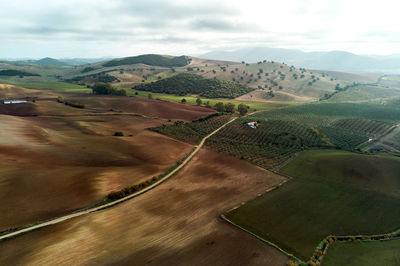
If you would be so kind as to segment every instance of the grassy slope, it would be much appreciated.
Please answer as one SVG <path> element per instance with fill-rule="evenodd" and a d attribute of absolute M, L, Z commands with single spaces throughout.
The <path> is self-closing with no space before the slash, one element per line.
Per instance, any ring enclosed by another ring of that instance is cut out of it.
<path fill-rule="evenodd" d="M 393 97 L 400 96 L 400 89 L 394 88 L 387 88 L 379 86 L 371 86 L 359 85 L 361 86 L 351 87 L 346 91 L 338 93 L 329 99 L 330 102 L 343 102 L 350 101 L 354 102 L 363 101 L 375 100 L 389 98 Z"/>
<path fill-rule="evenodd" d="M 230 80 L 234 79 L 243 85 L 253 88 L 262 87 L 262 90 L 257 90 L 240 99 L 246 101 L 263 101 L 270 100 L 279 102 L 283 101 L 306 102 L 316 100 L 322 97 L 326 93 L 332 93 L 337 83 L 339 83 L 343 86 L 349 82 L 337 80 L 332 77 L 308 70 L 302 74 L 303 70 L 292 68 L 284 64 L 268 62 L 260 64 L 242 64 L 235 62 L 220 61 L 192 58 L 192 62 L 188 65 L 183 67 L 174 67 L 176 73 L 189 73 L 198 74 L 208 78 L 216 78 L 224 80 Z M 102 62 L 98 62 L 93 64 L 89 64 L 72 67 L 50 67 L 19 64 L 0 63 L 0 69 L 13 69 L 26 71 L 40 74 L 45 78 L 51 78 L 56 81 L 55 76 L 60 76 L 64 79 L 70 79 L 79 76 L 91 75 L 105 71 L 110 75 L 115 77 L 120 81 L 112 83 L 115 86 L 128 89 L 136 85 L 157 81 L 159 77 L 164 78 L 170 77 L 175 74 L 170 67 L 154 66 L 138 64 L 104 67 Z M 266 92 L 270 91 L 265 86 L 271 87 L 276 97 L 272 97 Z M 88 67 L 94 68 L 91 71 L 83 73 L 81 72 Z M 280 78 L 279 71 L 286 76 L 283 80 Z M 89 84 L 94 83 L 93 79 L 84 80 Z M 262 69 L 262 73 L 258 77 L 259 69 Z M 298 75 L 297 79 L 293 78 L 293 74 Z M 313 74 L 315 81 L 308 85 L 309 82 L 313 80 Z M 299 77 L 304 73 L 304 78 Z M 188 71 L 189 66 L 193 70 Z M 264 75 L 268 72 L 268 76 Z"/>
<path fill-rule="evenodd" d="M 395 240 L 391 241 L 360 242 L 352 242 L 336 243 L 330 247 L 324 258 L 322 265 L 327 266 L 342 265 L 365 266 L 381 265 L 390 266 L 400 265 L 400 240 Z"/>
<path fill-rule="evenodd" d="M 217 78 L 230 80 L 234 78 L 242 84 L 251 87 L 256 88 L 260 86 L 265 89 L 265 85 L 272 88 L 272 92 L 282 92 L 292 94 L 296 96 L 307 97 L 309 101 L 321 98 L 324 94 L 333 92 L 337 83 L 345 84 L 346 82 L 336 80 L 329 76 L 322 77 L 321 74 L 311 71 L 307 71 L 303 73 L 300 69 L 296 68 L 291 69 L 286 64 L 266 62 L 261 64 L 221 64 L 220 66 L 210 65 L 206 66 L 200 63 L 198 65 L 203 72 L 197 73 L 208 78 L 218 77 Z M 308 85 L 308 82 L 312 81 L 312 77 L 314 74 L 316 81 L 312 85 Z M 269 97 L 268 100 L 279 100 L 281 97 Z M 279 71 L 286 76 L 283 80 L 280 78 Z M 259 79 L 257 74 L 261 68 L 263 72 L 261 74 Z M 226 71 L 221 70 L 221 66 L 226 66 Z M 273 85 L 271 79 L 279 84 Z M 297 74 L 298 78 L 294 79 L 293 74 Z M 299 78 L 303 74 L 305 78 Z M 266 100 L 261 98 L 260 98 L 257 100 Z M 268 76 L 264 75 L 268 72 Z M 282 89 L 278 88 L 282 85 Z"/>
<path fill-rule="evenodd" d="M 302 70 L 295 68 L 292 69 L 288 66 L 284 64 L 267 62 L 260 64 L 249 64 L 249 65 L 232 62 L 209 60 L 197 58 L 193 58 L 192 62 L 188 65 L 183 67 L 175 67 L 175 73 L 191 73 L 200 75 L 206 78 L 216 78 L 224 80 L 230 80 L 234 79 L 243 85 L 253 88 L 260 86 L 265 87 L 265 85 L 271 87 L 276 96 L 272 97 L 260 92 L 268 92 L 268 89 L 258 90 L 253 94 L 241 100 L 252 101 L 263 101 L 267 100 L 280 101 L 297 101 L 304 102 L 318 99 L 326 93 L 331 93 L 338 82 L 342 86 L 348 83 L 333 78 L 329 76 L 322 76 L 321 74 L 311 71 L 304 72 L 304 78 L 300 78 Z M 150 82 L 157 81 L 158 77 L 167 78 L 175 74 L 167 67 L 142 65 L 142 64 L 123 65 L 116 67 L 104 67 L 101 62 L 89 65 L 94 68 L 94 70 L 83 74 L 89 75 L 105 71 L 112 71 L 107 74 L 114 76 L 121 81 L 113 85 L 127 89 L 136 85 Z M 62 75 L 64 78 L 71 78 L 75 76 L 82 76 L 82 70 L 89 66 L 87 65 L 82 65 L 73 69 L 65 70 Z M 308 85 L 308 82 L 312 81 L 312 75 L 316 76 L 312 85 Z M 285 79 L 281 80 L 278 71 L 285 75 Z M 263 71 L 258 79 L 259 68 Z M 298 78 L 294 79 L 293 74 L 297 74 Z M 270 79 L 274 80 L 277 84 L 273 84 Z M 193 70 L 188 71 L 189 66 Z M 264 75 L 268 72 L 268 76 Z M 281 90 L 278 86 L 282 86 Z"/>
<path fill-rule="evenodd" d="M 241 207 L 227 214 L 228 218 L 255 233 L 277 244 L 282 248 L 304 259 L 308 259 L 312 254 L 317 244 L 326 236 L 330 234 L 348 235 L 361 233 L 368 234 L 393 231 L 399 227 L 400 211 L 397 206 L 400 202 L 400 159 L 395 157 L 367 156 L 340 151 L 318 150 L 308 151 L 284 168 L 281 172 L 296 178 L 280 188 L 247 203 Z"/>
<path fill-rule="evenodd" d="M 296 105 L 296 103 L 286 102 L 253 102 L 233 100 L 219 99 L 206 99 L 202 98 L 203 104 L 208 101 L 212 107 L 218 102 L 228 103 L 232 103 L 236 105 L 236 107 L 241 103 L 248 105 L 251 109 L 262 110 L 270 110 L 279 107 L 289 105 Z M 189 105 L 190 104 L 195 105 L 197 97 L 191 96 L 179 96 L 167 94 L 159 93 L 151 93 L 143 91 L 132 90 L 128 90 L 127 93 L 129 95 L 133 95 L 137 92 L 139 97 L 147 97 L 150 93 L 154 99 L 159 99 L 171 101 L 176 102 L 180 102 L 184 97 Z"/>

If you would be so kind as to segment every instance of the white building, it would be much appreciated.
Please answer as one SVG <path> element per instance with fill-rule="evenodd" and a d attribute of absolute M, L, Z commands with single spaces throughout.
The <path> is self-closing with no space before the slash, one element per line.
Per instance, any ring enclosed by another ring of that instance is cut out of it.
<path fill-rule="evenodd" d="M 257 125 L 257 122 L 253 121 L 255 122 L 249 122 L 247 123 L 249 127 L 254 128 L 252 129 L 256 129 Z"/>
<path fill-rule="evenodd" d="M 14 104 L 27 103 L 27 100 L 4 100 L 3 103 L 6 104 Z"/>

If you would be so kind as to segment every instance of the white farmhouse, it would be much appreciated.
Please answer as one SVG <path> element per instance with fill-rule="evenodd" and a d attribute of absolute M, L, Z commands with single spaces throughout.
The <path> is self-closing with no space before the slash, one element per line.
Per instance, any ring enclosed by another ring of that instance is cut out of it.
<path fill-rule="evenodd" d="M 247 123 L 249 127 L 254 128 L 252 129 L 256 129 L 257 125 L 257 122 L 253 121 L 254 122 L 249 122 Z"/>
<path fill-rule="evenodd" d="M 14 104 L 27 103 L 27 100 L 4 100 L 3 103 L 6 104 Z"/>

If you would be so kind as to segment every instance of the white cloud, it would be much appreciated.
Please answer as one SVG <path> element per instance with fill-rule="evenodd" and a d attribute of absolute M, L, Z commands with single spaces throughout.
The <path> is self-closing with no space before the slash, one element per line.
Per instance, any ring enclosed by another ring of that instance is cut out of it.
<path fill-rule="evenodd" d="M 400 6 L 397 1 L 391 0 L 372 1 L 346 0 L 301 0 L 259 1 L 255 0 L 239 1 L 216 0 L 212 1 L 154 0 L 140 1 L 118 0 L 60 0 L 56 1 L 44 0 L 31 1 L 25 0 L 16 0 L 3 3 L 0 12 L 0 57 L 48 57 L 125 56 L 150 52 L 154 53 L 181 54 L 198 53 L 215 48 L 262 45 L 275 47 L 294 48 L 305 50 L 345 50 L 356 53 L 369 54 L 379 54 L 400 53 L 400 30 L 398 26 L 397 15 Z"/>

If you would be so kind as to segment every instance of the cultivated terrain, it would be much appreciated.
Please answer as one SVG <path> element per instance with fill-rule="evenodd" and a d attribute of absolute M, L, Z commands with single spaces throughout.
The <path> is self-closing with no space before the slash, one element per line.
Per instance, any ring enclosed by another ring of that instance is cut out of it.
<path fill-rule="evenodd" d="M 186 56 L 143 55 L 82 64 L 67 63 L 48 58 L 39 62 L 0 62 L 0 250 L 0 265 L 93 265 L 97 264 L 210 265 L 397 265 L 398 256 L 400 185 L 400 81 L 397 75 L 360 74 L 298 68 L 282 63 L 265 60 L 253 63 L 212 60 Z M 30 226 L 48 225 L 31 232 Z"/>

